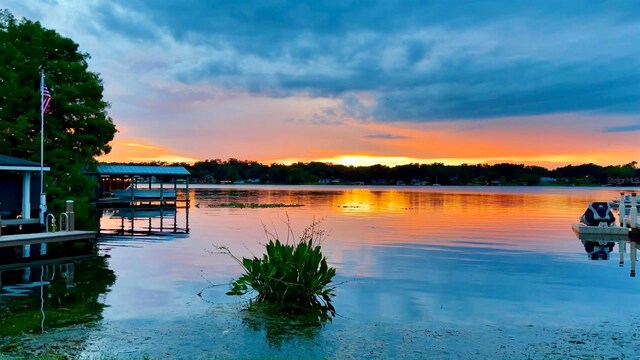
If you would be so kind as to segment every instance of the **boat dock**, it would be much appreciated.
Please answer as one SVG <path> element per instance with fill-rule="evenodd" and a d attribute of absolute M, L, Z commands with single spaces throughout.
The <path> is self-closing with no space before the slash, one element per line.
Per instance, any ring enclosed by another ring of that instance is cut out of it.
<path fill-rule="evenodd" d="M 30 232 L 14 234 L 2 234 L 2 226 L 20 226 L 35 223 L 39 223 L 38 219 L 12 219 L 0 220 L 0 248 L 4 248 L 22 246 L 26 249 L 35 244 L 41 244 L 43 248 L 50 243 L 55 243 L 75 241 L 90 241 L 95 239 L 97 235 L 97 231 L 84 231 L 75 229 L 75 218 L 73 206 L 73 201 L 70 200 L 66 202 L 66 212 L 62 213 L 59 220 L 60 230 L 56 231 L 56 220 L 54 214 L 48 214 L 46 218 L 45 232 Z M 29 253 L 25 249 L 25 254 Z M 54 231 L 50 231 L 50 225 L 52 230 Z"/>
<path fill-rule="evenodd" d="M 20 246 L 24 245 L 39 244 L 57 242 L 75 241 L 82 240 L 91 240 L 96 238 L 96 231 L 88 231 L 73 230 L 69 231 L 48 232 L 40 233 L 19 234 L 13 235 L 0 235 L 0 248 L 5 247 Z"/>
<path fill-rule="evenodd" d="M 619 267 L 624 266 L 625 253 L 627 252 L 627 243 L 630 243 L 628 248 L 630 263 L 630 277 L 636 277 L 636 266 L 638 259 L 638 252 L 640 252 L 640 200 L 634 191 L 630 196 L 621 191 L 619 201 L 615 200 L 609 203 L 610 208 L 618 208 L 618 224 L 614 223 L 602 222 L 596 226 L 588 226 L 582 223 L 572 225 L 572 230 L 585 247 L 585 251 L 590 254 L 592 260 L 597 260 L 599 259 L 608 260 L 608 254 L 604 254 L 603 251 L 610 252 L 616 244 L 618 245 L 619 259 Z"/>
<path fill-rule="evenodd" d="M 190 174 L 183 166 L 150 166 L 128 165 L 104 165 L 98 165 L 95 170 L 85 174 L 96 177 L 100 185 L 98 197 L 94 203 L 95 207 L 108 209 L 113 207 L 162 206 L 183 207 L 188 208 L 190 199 L 188 178 Z M 184 184 L 184 195 L 176 196 L 178 184 Z M 170 183 L 172 186 L 164 187 Z"/>
<path fill-rule="evenodd" d="M 629 237 L 633 240 L 640 241 L 640 223 L 638 206 L 640 206 L 640 200 L 635 192 L 630 195 L 632 196 L 626 195 L 623 191 L 620 194 L 620 200 L 618 203 L 618 214 L 620 226 L 624 228 L 630 228 Z"/>
<path fill-rule="evenodd" d="M 100 224 L 100 234 L 109 235 L 172 235 L 189 233 L 189 212 L 191 196 L 189 189 L 189 171 L 181 166 L 107 165 L 102 163 L 93 171 L 86 174 L 96 177 L 100 185 L 97 198 L 93 203 L 102 213 Z M 178 220 L 178 214 L 185 215 L 183 219 Z"/>

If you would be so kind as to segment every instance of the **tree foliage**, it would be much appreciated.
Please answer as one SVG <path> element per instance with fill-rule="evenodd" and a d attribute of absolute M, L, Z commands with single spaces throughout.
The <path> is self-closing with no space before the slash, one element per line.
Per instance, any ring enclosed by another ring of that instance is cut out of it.
<path fill-rule="evenodd" d="M 540 185 L 542 179 L 557 185 L 637 185 L 640 181 L 640 172 L 635 161 L 622 165 L 614 165 L 602 166 L 594 164 L 569 165 L 551 170 L 540 166 L 508 163 L 491 164 L 478 164 L 446 165 L 442 163 L 422 164 L 408 164 L 391 167 L 383 165 L 361 166 L 348 166 L 316 162 L 296 163 L 289 165 L 276 164 L 266 165 L 255 162 L 230 159 L 226 161 L 216 159 L 197 162 L 192 165 L 186 164 L 178 164 L 186 167 L 191 173 L 193 178 L 203 182 L 236 181 L 240 180 L 264 183 L 285 184 L 315 184 L 322 180 L 334 180 L 338 183 L 361 182 L 370 185 L 391 185 L 401 182 L 406 184 L 417 183 L 439 183 L 443 185 Z"/>
<path fill-rule="evenodd" d="M 117 130 L 107 112 L 109 105 L 103 98 L 103 82 L 97 74 L 88 70 L 88 54 L 80 52 L 78 44 L 52 30 L 46 29 L 39 23 L 24 19 L 18 20 L 6 9 L 0 12 L 0 137 L 0 153 L 40 162 L 40 72 L 44 72 L 46 84 L 52 93 L 50 112 L 45 116 L 44 137 L 44 162 L 51 167 L 51 172 L 45 175 L 45 191 L 50 201 L 50 208 L 59 209 L 64 200 L 71 198 L 81 200 L 90 197 L 93 185 L 81 172 L 82 167 L 96 163 L 93 157 L 108 153 L 110 149 L 109 143 Z M 78 203 L 85 204 L 86 200 Z"/>

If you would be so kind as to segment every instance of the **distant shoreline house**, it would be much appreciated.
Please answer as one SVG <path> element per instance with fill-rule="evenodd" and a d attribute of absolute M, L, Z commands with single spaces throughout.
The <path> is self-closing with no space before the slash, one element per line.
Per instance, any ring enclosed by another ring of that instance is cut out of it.
<path fill-rule="evenodd" d="M 550 184 L 554 184 L 558 183 L 558 180 L 556 178 L 550 177 L 541 177 L 539 182 L 541 183 L 539 184 L 543 184 L 547 185 Z"/>
<path fill-rule="evenodd" d="M 35 162 L 0 154 L 0 219 L 5 220 L 22 219 L 23 223 L 39 223 L 40 199 L 40 172 L 41 168 L 40 164 Z M 42 171 L 49 171 L 50 167 L 46 165 L 42 167 Z M 34 219 L 29 222 L 28 219 Z"/>

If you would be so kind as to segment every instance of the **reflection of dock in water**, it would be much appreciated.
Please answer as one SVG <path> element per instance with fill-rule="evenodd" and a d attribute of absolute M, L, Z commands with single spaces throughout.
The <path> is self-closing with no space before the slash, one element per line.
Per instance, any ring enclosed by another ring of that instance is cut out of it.
<path fill-rule="evenodd" d="M 96 170 L 90 173 L 97 178 L 100 184 L 98 194 L 99 198 L 95 202 L 96 207 L 103 212 L 100 221 L 100 233 L 110 235 L 148 235 L 189 234 L 189 213 L 190 201 L 188 179 L 191 173 L 182 166 L 161 166 L 117 165 L 103 164 L 97 166 Z M 178 210 L 184 210 L 184 221 L 178 221 Z M 178 184 L 183 185 L 184 189 L 178 190 Z M 164 186 L 168 184 L 173 184 L 168 189 Z"/>
<path fill-rule="evenodd" d="M 576 233 L 579 239 L 582 243 L 587 254 L 590 260 L 609 260 L 611 251 L 612 253 L 614 248 L 617 244 L 618 250 L 619 266 L 623 268 L 625 261 L 625 254 L 627 251 L 627 243 L 629 243 L 630 277 L 635 277 L 636 273 L 636 268 L 638 253 L 640 247 L 640 243 L 636 240 L 631 240 L 625 235 L 586 235 Z"/>
<path fill-rule="evenodd" d="M 146 206 L 144 207 L 132 207 L 109 209 L 104 209 L 100 223 L 100 233 L 104 235 L 118 235 L 141 236 L 156 235 L 189 234 L 189 207 L 180 208 L 173 206 L 168 207 L 164 206 L 158 206 L 152 207 Z M 184 224 L 178 218 L 179 210 L 184 210 Z"/>
<path fill-rule="evenodd" d="M 172 208 L 165 208 L 161 207 L 159 208 L 130 208 L 114 209 L 110 214 L 110 218 L 123 218 L 129 220 L 133 219 L 152 218 L 165 218 L 163 217 L 171 218 L 175 217 L 178 209 Z"/>
<path fill-rule="evenodd" d="M 620 268 L 624 266 L 627 243 L 629 243 L 630 277 L 635 277 L 636 273 L 637 254 L 640 246 L 640 222 L 638 217 L 640 202 L 634 191 L 630 196 L 621 191 L 619 201 L 614 202 L 626 206 L 616 206 L 618 213 L 618 224 L 612 211 L 614 203 L 610 202 L 596 202 L 590 203 L 586 211 L 580 218 L 580 223 L 572 225 L 573 231 L 583 245 L 590 260 L 609 260 L 609 255 L 613 250 L 616 244 L 618 245 L 619 263 Z"/>
<path fill-rule="evenodd" d="M 0 339 L 4 336 L 21 336 L 25 333 L 43 333 L 49 329 L 68 326 L 70 321 L 79 324 L 89 323 L 101 319 L 104 306 L 99 299 L 115 281 L 115 274 L 108 267 L 105 256 L 95 254 L 95 247 L 90 247 L 81 252 L 71 251 L 60 253 L 59 257 L 26 261 L 0 265 L 0 301 L 7 310 L 0 319 Z"/>

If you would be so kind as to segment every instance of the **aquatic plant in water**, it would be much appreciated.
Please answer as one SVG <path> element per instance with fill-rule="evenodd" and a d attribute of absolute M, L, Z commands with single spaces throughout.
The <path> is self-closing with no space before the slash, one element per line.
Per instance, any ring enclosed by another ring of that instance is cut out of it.
<path fill-rule="evenodd" d="M 256 257 L 239 259 L 229 252 L 227 248 L 223 247 L 219 249 L 233 258 L 243 267 L 245 273 L 236 280 L 231 283 L 231 289 L 226 294 L 241 296 L 253 291 L 258 294 L 251 300 L 250 304 L 256 303 L 272 305 L 272 309 L 288 313 L 316 313 L 319 320 L 331 320 L 331 316 L 335 316 L 335 309 L 331 301 L 335 287 L 330 285 L 337 269 L 328 266 L 326 259 L 321 250 L 321 244 L 324 232 L 318 228 L 318 222 L 314 221 L 311 225 L 307 227 L 299 238 L 290 243 L 289 238 L 294 237 L 290 227 L 286 242 L 281 242 L 278 238 L 267 231 L 268 237 L 268 242 L 265 246 L 265 254 L 260 258 Z"/>
<path fill-rule="evenodd" d="M 294 204 L 272 203 L 265 204 L 251 203 L 247 204 L 243 203 L 223 203 L 219 204 L 211 204 L 207 206 L 214 208 L 253 208 L 251 209 L 258 208 L 272 208 L 293 207 L 301 207 L 305 205 L 299 204 Z"/>

